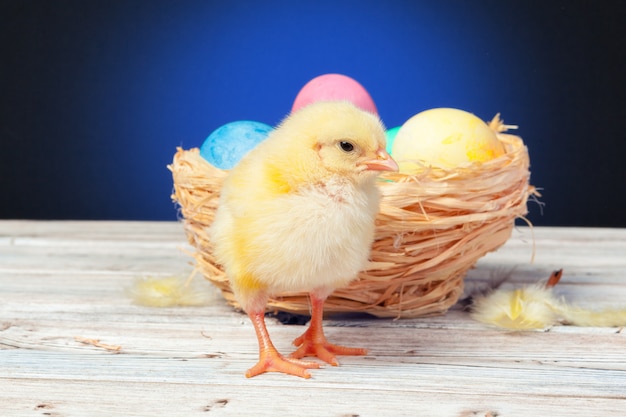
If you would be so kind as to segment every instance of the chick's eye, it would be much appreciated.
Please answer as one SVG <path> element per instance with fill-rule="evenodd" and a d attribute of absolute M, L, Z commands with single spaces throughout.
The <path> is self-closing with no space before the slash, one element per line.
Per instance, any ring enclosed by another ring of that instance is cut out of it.
<path fill-rule="evenodd" d="M 351 152 L 354 150 L 354 146 L 351 142 L 347 141 L 340 141 L 339 144 L 340 148 L 345 152 Z"/>

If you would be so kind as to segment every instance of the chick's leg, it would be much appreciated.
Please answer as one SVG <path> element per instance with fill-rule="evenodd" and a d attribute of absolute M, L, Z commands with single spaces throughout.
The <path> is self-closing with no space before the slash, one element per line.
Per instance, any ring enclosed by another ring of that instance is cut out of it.
<path fill-rule="evenodd" d="M 315 356 L 328 363 L 334 366 L 340 365 L 335 355 L 366 355 L 368 350 L 360 348 L 354 348 L 331 344 L 327 340 L 324 334 L 322 325 L 323 315 L 323 307 L 326 297 L 321 297 L 314 293 L 310 293 L 312 306 L 310 325 L 308 329 L 299 337 L 294 340 L 293 344 L 300 347 L 289 356 L 293 358 L 302 358 L 306 356 Z"/>
<path fill-rule="evenodd" d="M 247 371 L 246 377 L 252 377 L 267 372 L 280 372 L 306 378 L 310 378 L 310 374 L 306 369 L 319 368 L 319 364 L 311 362 L 307 362 L 292 358 L 286 358 L 278 352 L 272 343 L 264 321 L 264 312 L 248 313 L 248 314 L 254 326 L 259 344 L 259 362 Z"/>

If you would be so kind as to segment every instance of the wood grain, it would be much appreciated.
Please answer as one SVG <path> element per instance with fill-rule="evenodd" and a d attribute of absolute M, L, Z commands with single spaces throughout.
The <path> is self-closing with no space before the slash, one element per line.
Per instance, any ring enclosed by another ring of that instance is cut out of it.
<path fill-rule="evenodd" d="M 0 221 L 0 416 L 193 416 L 197 415 L 314 416 L 623 416 L 626 409 L 626 331 L 620 328 L 589 328 L 557 326 L 542 331 L 512 332 L 491 328 L 473 321 L 460 305 L 443 316 L 422 319 L 390 320 L 359 316 L 333 316 L 324 322 L 331 341 L 369 348 L 367 357 L 341 358 L 342 366 L 314 370 L 310 381 L 271 373 L 247 380 L 242 374 L 256 361 L 257 349 L 252 327 L 245 316 L 229 308 L 206 282 L 207 304 L 201 307 L 153 308 L 134 305 L 125 292 L 135 279 L 144 276 L 188 275 L 192 269 L 181 224 L 170 222 L 64 222 Z M 466 291 L 479 291 L 506 277 L 505 287 L 545 280 L 554 269 L 564 268 L 564 275 L 555 290 L 569 301 L 590 307 L 626 306 L 626 229 L 534 228 L 520 227 L 502 249 L 483 258 L 466 278 Z M 278 348 L 289 353 L 291 341 L 303 331 L 303 326 L 285 326 L 270 318 L 267 325 Z M 536 247 L 534 263 L 530 262 L 533 252 L 533 233 Z"/>

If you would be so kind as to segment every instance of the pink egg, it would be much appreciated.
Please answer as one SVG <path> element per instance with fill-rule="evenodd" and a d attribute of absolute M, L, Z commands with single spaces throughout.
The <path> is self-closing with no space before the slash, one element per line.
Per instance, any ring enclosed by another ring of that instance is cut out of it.
<path fill-rule="evenodd" d="M 324 74 L 311 80 L 300 90 L 292 106 L 292 112 L 314 102 L 321 101 L 338 101 L 343 100 L 351 102 L 358 107 L 364 110 L 377 115 L 377 109 L 370 95 L 360 83 L 350 77 L 340 74 Z"/>

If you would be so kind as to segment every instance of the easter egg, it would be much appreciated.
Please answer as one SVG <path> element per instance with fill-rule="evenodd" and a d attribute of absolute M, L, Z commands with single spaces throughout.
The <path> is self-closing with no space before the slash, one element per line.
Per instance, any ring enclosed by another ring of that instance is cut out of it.
<path fill-rule="evenodd" d="M 218 128 L 209 135 L 200 148 L 200 155 L 206 160 L 214 166 L 221 169 L 229 169 L 235 166 L 245 154 L 266 138 L 273 128 L 261 122 L 243 120 L 228 123 Z"/>
<path fill-rule="evenodd" d="M 393 128 L 386 131 L 386 151 L 390 154 L 392 154 L 392 147 L 398 132 L 401 127 L 402 126 L 398 126 Z"/>
<path fill-rule="evenodd" d="M 484 162 L 505 154 L 505 150 L 495 133 L 484 121 L 472 114 L 462 110 L 450 108 L 435 108 L 417 114 L 404 123 L 396 135 L 391 152 L 399 165 L 401 172 L 413 172 L 424 166 L 431 166 L 450 169 L 467 163 Z"/>
<path fill-rule="evenodd" d="M 310 80 L 300 91 L 297 95 L 292 107 L 292 113 L 303 107 L 314 102 L 321 101 L 339 101 L 343 100 L 348 101 L 360 108 L 373 114 L 378 114 L 377 109 L 371 96 L 361 84 L 350 77 L 340 74 L 324 74 Z"/>

